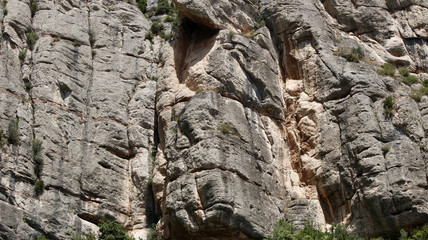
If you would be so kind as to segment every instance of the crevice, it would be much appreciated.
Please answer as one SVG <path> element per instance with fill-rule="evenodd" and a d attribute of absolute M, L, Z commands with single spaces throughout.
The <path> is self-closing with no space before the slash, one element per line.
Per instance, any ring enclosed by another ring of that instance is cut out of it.
<path fill-rule="evenodd" d="M 81 214 L 83 209 L 82 205 L 85 195 L 83 187 L 83 183 L 85 178 L 85 170 L 87 158 L 89 141 L 89 131 L 90 117 L 91 113 L 90 110 L 94 72 L 94 61 L 91 57 L 91 67 L 88 87 L 86 95 L 85 111 L 84 116 L 84 127 L 82 149 L 82 157 L 80 163 L 80 170 L 81 170 L 78 182 L 80 187 L 80 198 L 78 202 L 78 207 L 76 210 L 77 215 Z M 74 78 L 79 82 L 78 73 L 79 69 L 78 66 L 79 48 L 78 44 L 74 46 L 73 66 Z M 76 232 L 77 236 L 80 236 L 82 232 L 82 222 L 76 218 L 75 222 Z M 90 30 L 90 6 L 88 1 L 87 5 L 88 13 L 87 17 L 88 25 L 88 33 Z"/>

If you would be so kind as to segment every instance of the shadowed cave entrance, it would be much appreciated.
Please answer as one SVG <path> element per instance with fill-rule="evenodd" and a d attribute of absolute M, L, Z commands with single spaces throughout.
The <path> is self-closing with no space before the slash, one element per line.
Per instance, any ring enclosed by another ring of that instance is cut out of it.
<path fill-rule="evenodd" d="M 193 66 L 200 61 L 207 55 L 214 45 L 217 36 L 219 32 L 219 29 L 214 29 L 196 22 L 187 17 L 183 17 L 180 22 L 181 22 L 178 31 L 178 35 L 176 45 L 174 49 L 175 68 L 177 76 L 181 84 L 187 77 L 189 68 Z"/>

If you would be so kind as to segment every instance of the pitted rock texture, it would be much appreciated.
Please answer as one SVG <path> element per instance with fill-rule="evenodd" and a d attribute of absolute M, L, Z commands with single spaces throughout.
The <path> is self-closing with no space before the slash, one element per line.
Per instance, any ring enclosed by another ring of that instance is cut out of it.
<path fill-rule="evenodd" d="M 0 126 L 2 130 L 0 159 L 0 239 L 35 239 L 41 235 L 54 239 L 69 239 L 80 234 L 97 233 L 97 223 L 103 220 L 113 220 L 125 225 L 133 236 L 145 239 L 150 226 L 154 223 L 160 239 L 262 239 L 272 232 L 274 224 L 280 219 L 292 220 L 298 225 L 311 220 L 323 228 L 336 224 L 344 224 L 349 231 L 366 236 L 394 236 L 402 229 L 428 223 L 428 97 L 423 95 L 418 103 L 410 97 L 428 77 L 428 6 L 425 1 L 277 0 L 190 1 L 174 0 L 179 13 L 173 41 L 167 42 L 157 35 L 151 41 L 147 36 L 154 21 L 162 22 L 168 31 L 173 28 L 164 15 L 143 14 L 132 1 L 37 1 L 36 11 L 32 14 L 28 0 L 9 0 L 0 14 L 2 39 L 0 45 Z M 420 81 L 410 87 L 402 83 L 398 72 L 392 77 L 378 75 L 379 66 L 387 61 L 407 69 Z M 35 175 L 32 148 L 35 139 L 43 141 L 43 171 Z M 365 56 L 359 63 L 349 62 L 339 54 L 354 49 L 362 49 Z M 17 144 L 7 143 L 16 121 L 20 139 Z M 392 114 L 385 114 L 384 102 L 387 95 L 393 98 Z M 39 36 L 32 49 L 27 39 L 31 31 Z M 34 184 L 41 179 L 44 183 L 43 193 L 36 194 Z M 148 11 L 155 11 L 158 2 L 149 0 Z"/>

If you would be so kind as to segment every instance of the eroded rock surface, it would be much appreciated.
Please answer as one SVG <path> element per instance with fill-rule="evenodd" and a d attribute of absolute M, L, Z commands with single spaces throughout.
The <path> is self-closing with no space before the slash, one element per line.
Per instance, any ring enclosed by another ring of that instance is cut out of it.
<path fill-rule="evenodd" d="M 279 219 L 293 220 L 298 226 L 311 220 L 323 228 L 333 224 L 345 224 L 349 231 L 367 236 L 395 236 L 401 228 L 411 228 L 428 222 L 428 96 L 422 96 L 418 102 L 411 98 L 428 78 L 428 5 L 423 1 L 346 1 L 325 0 L 197 1 L 173 0 L 179 12 L 178 23 L 173 40 L 168 42 L 156 35 L 152 41 L 148 36 L 153 21 L 163 21 L 168 31 L 174 28 L 162 15 L 144 14 L 130 1 L 37 1 L 36 11 L 31 13 L 29 1 L 9 0 L 0 14 L 2 38 L 0 48 L 0 127 L 3 131 L 0 155 L 0 239 L 26 239 L 44 235 L 51 239 L 69 239 L 73 236 L 97 232 L 97 223 L 102 220 L 114 220 L 122 224 L 136 237 L 146 238 L 147 229 L 158 220 L 156 227 L 160 239 L 264 239 Z M 394 77 L 379 75 L 378 70 L 385 61 L 406 68 L 419 82 L 408 87 L 397 72 Z M 33 141 L 37 139 L 43 142 L 43 171 L 38 175 L 34 170 Z M 359 62 L 348 62 L 343 56 L 355 49 L 364 53 Z M 16 122 L 20 140 L 15 144 L 7 143 Z M 384 102 L 388 95 L 394 100 L 391 112 L 386 112 Z M 41 179 L 44 183 L 43 193 L 36 194 L 34 184 Z M 31 31 L 38 35 L 34 48 L 27 40 Z M 148 1 L 148 11 L 156 11 L 156 1 Z"/>

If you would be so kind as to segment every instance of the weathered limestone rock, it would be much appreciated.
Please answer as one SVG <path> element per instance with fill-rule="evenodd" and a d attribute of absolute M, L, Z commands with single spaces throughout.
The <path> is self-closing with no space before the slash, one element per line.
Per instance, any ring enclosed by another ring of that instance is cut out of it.
<path fill-rule="evenodd" d="M 130 1 L 37 1 L 36 11 L 32 13 L 29 0 L 8 0 L 0 14 L 0 130 L 0 239 L 34 239 L 41 235 L 54 239 L 69 239 L 75 236 L 98 232 L 97 224 L 102 220 L 113 220 L 125 225 L 131 235 L 145 239 L 154 223 L 160 239 L 262 239 L 270 234 L 279 219 L 293 220 L 298 227 L 311 220 L 322 228 L 343 223 L 349 231 L 367 236 L 396 236 L 401 228 L 411 228 L 428 222 L 428 97 L 423 95 L 417 103 L 410 95 L 419 93 L 424 79 L 428 78 L 428 2 L 421 0 L 368 1 L 332 0 L 191 1 L 173 0 L 179 12 L 177 29 L 165 16 L 153 16 L 158 1 L 148 1 L 146 16 Z M 385 61 L 405 68 L 418 78 L 418 83 L 408 86 L 401 82 L 402 76 L 382 76 L 377 72 Z M 165 25 L 166 32 L 172 30 L 175 34 L 172 41 L 167 42 L 160 36 L 148 36 L 154 21 Z M 42 141 L 43 168 L 40 175 L 35 170 L 32 148 L 35 139 Z M 26 35 L 30 31 L 38 35 L 31 51 Z M 395 103 L 387 112 L 383 102 L 390 95 Z M 20 140 L 13 144 L 7 141 L 16 128 Z M 43 193 L 36 193 L 34 184 L 43 179 Z M 348 62 L 345 56 L 356 52 L 359 59 Z"/>

